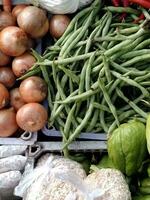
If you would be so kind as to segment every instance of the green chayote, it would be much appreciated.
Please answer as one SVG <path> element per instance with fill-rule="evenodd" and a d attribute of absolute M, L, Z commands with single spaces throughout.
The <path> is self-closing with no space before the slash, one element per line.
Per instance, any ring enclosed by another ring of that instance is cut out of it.
<path fill-rule="evenodd" d="M 115 130 L 112 134 L 108 140 L 108 153 L 115 167 L 127 175 L 127 176 L 131 176 L 131 175 L 136 173 L 141 166 L 142 165 L 142 161 L 144 160 L 147 153 L 146 140 L 146 129 L 144 124 L 136 120 L 120 125 L 120 127 Z"/>

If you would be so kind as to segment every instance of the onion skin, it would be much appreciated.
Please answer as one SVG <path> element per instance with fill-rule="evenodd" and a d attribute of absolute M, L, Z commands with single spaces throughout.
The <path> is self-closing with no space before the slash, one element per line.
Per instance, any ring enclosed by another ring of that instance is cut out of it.
<path fill-rule="evenodd" d="M 4 84 L 6 86 L 4 87 L 11 88 L 15 83 L 16 79 L 14 74 L 11 68 L 9 67 L 1 67 L 0 70 L 0 83 Z"/>
<path fill-rule="evenodd" d="M 0 50 L 5 54 L 9 56 L 19 56 L 23 54 L 27 49 L 29 44 L 28 43 L 28 37 L 26 33 L 21 29 L 17 27 L 13 26 L 8 26 L 10 27 L 7 27 L 0 32 Z"/>
<path fill-rule="evenodd" d="M 46 98 L 47 94 L 47 86 L 45 82 L 42 78 L 36 76 L 32 76 L 22 81 L 19 88 L 20 93 L 23 100 L 27 103 L 38 102 L 36 103 L 41 102 Z"/>
<path fill-rule="evenodd" d="M 0 52 L 0 66 L 5 66 L 11 62 L 11 57 L 6 55 L 1 51 Z"/>
<path fill-rule="evenodd" d="M 20 28 L 21 28 L 32 38 L 40 38 L 44 36 L 48 31 L 49 28 L 49 24 L 48 19 L 44 11 L 41 9 L 34 6 L 28 6 L 20 13 L 17 19 L 18 24 Z"/>
<path fill-rule="evenodd" d="M 10 109 L 4 109 L 0 110 L 0 137 L 8 137 L 12 135 L 17 131 L 18 127 L 17 123 L 16 122 L 16 114 L 13 108 L 8 108 Z"/>
<path fill-rule="evenodd" d="M 15 26 L 16 24 L 16 20 L 12 14 L 8 12 L 3 11 L 1 12 L 0 13 L 0 31 L 1 31 L 5 28 L 9 26 Z"/>
<path fill-rule="evenodd" d="M 10 93 L 10 104 L 17 112 L 24 104 L 25 106 L 25 103 L 22 98 L 19 91 L 19 88 L 15 88 L 11 90 Z"/>
<path fill-rule="evenodd" d="M 4 85 L 0 83 L 0 109 L 1 109 L 8 105 L 10 96 L 9 97 L 9 93 L 7 89 Z"/>
<path fill-rule="evenodd" d="M 22 55 L 15 58 L 14 59 L 12 63 L 12 69 L 14 73 L 17 77 L 21 77 L 23 75 L 33 66 L 36 61 L 36 59 L 31 54 L 26 52 L 27 53 L 25 53 Z"/>
<path fill-rule="evenodd" d="M 16 19 L 20 13 L 25 9 L 23 8 L 25 8 L 29 5 L 24 4 L 20 4 L 18 5 L 17 5 L 13 8 L 12 13 L 12 14 Z"/>
<path fill-rule="evenodd" d="M 70 22 L 70 18 L 65 15 L 53 15 L 50 20 L 49 25 L 49 29 L 50 33 L 52 36 L 53 37 L 57 39 L 61 37 L 67 28 Z"/>
<path fill-rule="evenodd" d="M 30 103 L 26 104 L 19 109 L 16 116 L 17 123 L 21 129 L 26 130 L 24 131 L 34 132 L 39 130 L 43 128 L 46 122 L 48 117 L 46 109 L 41 104 L 37 103 Z"/>

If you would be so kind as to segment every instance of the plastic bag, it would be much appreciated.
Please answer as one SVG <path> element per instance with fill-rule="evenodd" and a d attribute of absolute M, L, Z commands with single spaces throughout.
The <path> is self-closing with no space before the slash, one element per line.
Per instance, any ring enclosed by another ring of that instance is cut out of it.
<path fill-rule="evenodd" d="M 75 12 L 80 8 L 92 2 L 94 0 L 27 0 L 34 5 L 39 6 L 51 12 L 51 13 L 58 14 L 62 14 L 73 13 Z"/>
<path fill-rule="evenodd" d="M 53 200 L 57 199 L 55 194 L 55 198 L 51 197 L 51 193 L 55 191 L 55 187 L 57 193 L 60 189 L 61 194 L 59 195 L 63 195 L 62 193 L 63 189 L 62 188 L 67 188 L 66 192 L 69 193 L 67 186 L 63 181 L 58 178 L 57 178 L 56 174 L 60 174 L 67 173 L 70 171 L 74 174 L 76 174 L 82 179 L 83 179 L 87 176 L 86 175 L 85 171 L 82 169 L 81 165 L 73 161 L 57 156 L 53 156 L 51 155 L 47 160 L 44 165 L 41 166 L 36 168 L 29 174 L 22 179 L 20 183 L 15 189 L 15 195 L 18 196 L 22 197 L 26 200 L 49 200 L 52 198 Z M 72 186 L 69 185 L 69 188 L 72 189 Z M 57 186 L 60 186 L 61 188 L 57 188 Z"/>
<path fill-rule="evenodd" d="M 23 170 L 24 167 L 26 163 L 27 159 L 26 157 L 20 155 L 17 155 L 13 156 L 5 158 L 0 159 L 0 173 L 2 173 L 10 171 L 18 171 Z"/>
<path fill-rule="evenodd" d="M 13 191 L 14 189 L 18 184 L 21 179 L 21 173 L 18 171 L 12 171 L 8 172 L 0 174 L 0 193 L 2 197 L 12 197 Z"/>
<path fill-rule="evenodd" d="M 0 159 L 3 158 L 9 157 L 15 155 L 19 155 L 24 154 L 24 153 L 27 148 L 27 146 L 22 146 L 18 145 L 14 146 L 16 145 L 2 145 L 4 146 L 0 146 Z"/>

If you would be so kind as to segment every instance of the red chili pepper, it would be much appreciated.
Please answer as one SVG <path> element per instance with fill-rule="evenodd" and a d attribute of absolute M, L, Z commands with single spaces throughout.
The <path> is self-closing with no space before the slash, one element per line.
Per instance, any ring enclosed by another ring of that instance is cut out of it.
<path fill-rule="evenodd" d="M 129 0 L 121 0 L 123 5 L 123 7 L 128 7 L 129 5 Z M 124 18 L 128 15 L 125 13 L 123 13 L 120 17 L 121 22 L 123 19 L 124 21 Z"/>
<path fill-rule="evenodd" d="M 4 0 L 2 1 L 3 5 L 3 10 L 7 12 L 11 12 L 11 0 Z"/>
<path fill-rule="evenodd" d="M 145 8 L 150 9 L 150 1 L 148 0 L 128 0 L 131 2 L 136 3 Z"/>
<path fill-rule="evenodd" d="M 115 7 L 119 7 L 120 5 L 120 0 L 112 0 L 112 2 Z"/>
<path fill-rule="evenodd" d="M 142 20 L 146 19 L 145 18 L 144 14 L 142 13 L 139 17 L 138 19 L 134 20 L 133 24 L 134 23 L 137 24 L 138 23 Z"/>

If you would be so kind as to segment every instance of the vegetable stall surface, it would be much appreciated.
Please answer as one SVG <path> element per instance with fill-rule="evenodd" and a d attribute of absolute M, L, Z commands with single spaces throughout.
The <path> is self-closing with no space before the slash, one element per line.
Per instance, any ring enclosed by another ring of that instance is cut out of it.
<path fill-rule="evenodd" d="M 148 18 L 140 24 L 134 24 L 132 17 L 128 19 L 128 23 L 123 22 L 121 23 L 116 22 L 115 14 L 125 12 L 129 15 L 139 15 L 140 11 L 132 8 L 108 7 L 101 9 L 102 1 L 96 0 L 91 6 L 86 8 L 81 11 L 73 18 L 63 36 L 55 42 L 53 46 L 49 46 L 42 57 L 37 55 L 38 60 L 35 64 L 22 79 L 35 75 L 41 72 L 48 86 L 48 89 L 49 119 L 48 123 L 49 127 L 54 127 L 62 132 L 64 147 L 64 152 L 67 156 L 67 146 L 78 137 L 81 132 L 93 132 L 97 133 L 104 132 L 111 134 L 121 124 L 135 118 L 145 123 L 148 115 L 150 95 L 149 83 L 150 74 L 149 67 L 149 59 L 150 55 L 149 46 L 149 37 L 150 31 Z M 146 16 L 149 15 L 147 11 L 144 11 Z"/>

